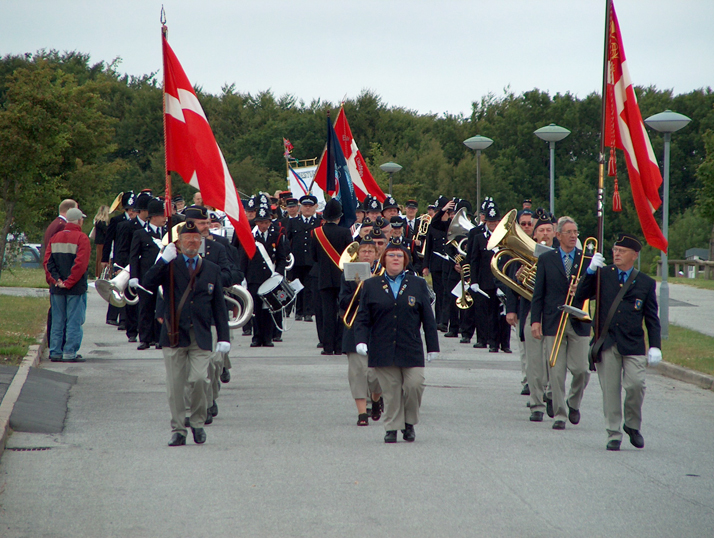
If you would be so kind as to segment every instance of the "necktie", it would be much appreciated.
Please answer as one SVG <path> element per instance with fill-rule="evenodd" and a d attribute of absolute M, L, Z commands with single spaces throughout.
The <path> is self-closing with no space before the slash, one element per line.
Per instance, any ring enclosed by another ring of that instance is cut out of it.
<path fill-rule="evenodd" d="M 566 275 L 567 278 L 569 278 L 571 274 L 572 268 L 572 261 L 569 255 L 565 255 L 563 259 Z"/>
<path fill-rule="evenodd" d="M 626 281 L 626 272 L 622 271 L 619 274 L 619 280 L 621 285 L 625 285 L 624 284 Z"/>
<path fill-rule="evenodd" d="M 194 259 L 192 258 L 190 258 L 186 261 L 188 261 L 188 268 L 190 276 L 192 277 L 194 273 Z"/>

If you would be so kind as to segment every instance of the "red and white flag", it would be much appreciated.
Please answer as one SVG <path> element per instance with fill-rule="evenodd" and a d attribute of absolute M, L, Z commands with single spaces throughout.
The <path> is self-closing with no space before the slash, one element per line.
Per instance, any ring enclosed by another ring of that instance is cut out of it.
<path fill-rule="evenodd" d="M 241 202 L 221 151 L 217 144 L 204 112 L 181 65 L 166 39 L 162 37 L 165 81 L 164 91 L 166 122 L 166 156 L 168 170 L 177 172 L 185 182 L 200 190 L 205 204 L 225 212 L 233 225 L 239 241 L 248 255 L 252 259 L 256 249 L 255 242 Z"/>
<path fill-rule="evenodd" d="M 387 197 L 373 178 L 355 141 L 345 115 L 343 107 L 341 108 L 334 126 L 334 129 L 345 157 L 352 181 L 357 199 L 362 202 L 368 194 L 377 198 L 382 202 Z M 315 183 L 325 190 L 326 186 L 326 175 L 327 165 L 326 160 L 321 158 L 319 166 L 315 176 Z"/>
<path fill-rule="evenodd" d="M 662 183 L 662 176 L 643 122 L 628 69 L 618 22 L 613 5 L 612 4 L 608 32 L 607 98 L 606 112 L 605 146 L 618 148 L 624 151 L 635 206 L 646 241 L 663 252 L 667 251 L 667 243 L 654 217 L 654 212 L 661 204 L 658 190 Z"/>

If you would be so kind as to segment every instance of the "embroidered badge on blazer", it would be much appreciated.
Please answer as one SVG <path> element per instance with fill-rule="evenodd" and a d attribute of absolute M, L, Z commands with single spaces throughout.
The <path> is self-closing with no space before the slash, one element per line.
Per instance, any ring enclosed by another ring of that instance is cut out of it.
<path fill-rule="evenodd" d="M 643 305 L 643 301 L 640 299 L 636 299 L 635 302 L 635 309 L 636 311 L 640 311 L 641 310 Z"/>
<path fill-rule="evenodd" d="M 214 289 L 214 284 L 212 283 L 210 283 L 207 285 L 208 289 L 208 293 L 211 294 L 213 293 Z"/>
<path fill-rule="evenodd" d="M 414 296 L 408 296 L 408 303 L 410 307 L 416 306 L 415 305 L 416 301 Z"/>

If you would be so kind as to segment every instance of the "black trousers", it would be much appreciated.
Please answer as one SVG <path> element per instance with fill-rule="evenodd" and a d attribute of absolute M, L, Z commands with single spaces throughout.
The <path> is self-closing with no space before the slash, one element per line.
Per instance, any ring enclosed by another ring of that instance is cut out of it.
<path fill-rule="evenodd" d="M 311 288 L 313 291 L 311 304 L 313 305 L 313 310 L 315 317 L 316 328 L 318 337 L 320 343 L 324 343 L 323 322 L 322 297 L 318 290 L 317 277 L 307 277 L 311 284 Z"/>
<path fill-rule="evenodd" d="M 455 333 L 459 332 L 460 324 L 460 313 L 461 311 L 456 304 L 457 298 L 450 292 L 460 281 L 460 277 L 456 280 L 452 276 L 445 281 L 445 300 L 448 300 L 448 319 L 447 317 L 448 330 Z"/>
<path fill-rule="evenodd" d="M 314 302 L 313 297 L 314 289 L 313 287 L 315 279 L 308 277 L 312 266 L 295 266 L 292 271 L 295 278 L 299 279 L 305 288 L 298 294 L 295 303 L 295 312 L 297 316 L 311 316 L 315 314 Z"/>
<path fill-rule="evenodd" d="M 139 288 L 138 293 L 140 298 L 138 306 L 138 332 L 140 342 L 151 343 L 155 343 L 159 341 L 159 328 L 158 323 L 155 318 L 156 304 L 157 299 L 156 294 L 149 294 Z"/>
<path fill-rule="evenodd" d="M 460 321 L 459 330 L 463 337 L 472 338 L 474 334 L 476 326 L 475 324 L 476 312 L 476 299 L 475 295 L 480 295 L 471 291 L 470 293 L 474 300 L 474 304 L 469 308 L 460 311 Z"/>
<path fill-rule="evenodd" d="M 443 271 L 435 271 L 431 272 L 433 288 L 436 296 L 435 307 L 435 312 L 436 322 L 438 326 L 447 322 L 443 318 L 444 291 L 443 278 Z"/>
<path fill-rule="evenodd" d="M 271 343 L 273 339 L 274 324 L 272 318 L 268 309 L 264 307 L 262 299 L 258 294 L 258 290 L 261 284 L 248 284 L 248 289 L 254 301 L 253 332 L 252 342 L 262 345 Z"/>
<path fill-rule="evenodd" d="M 319 290 L 322 302 L 323 347 L 325 352 L 329 353 L 340 352 L 342 348 L 342 330 L 343 324 L 338 321 L 338 300 L 340 288 L 334 287 Z"/>
<path fill-rule="evenodd" d="M 138 305 L 132 305 L 126 304 L 123 309 L 125 313 L 126 333 L 128 338 L 137 337 L 138 335 Z"/>
<path fill-rule="evenodd" d="M 107 314 L 106 317 L 106 321 L 113 321 L 120 322 L 124 321 L 124 312 L 123 308 L 119 308 L 112 305 L 113 304 L 108 304 Z"/>
<path fill-rule="evenodd" d="M 488 339 L 487 323 L 488 315 L 488 305 L 489 299 L 478 293 L 474 293 L 474 313 L 475 327 L 477 339 L 477 342 L 481 344 L 488 344 Z"/>

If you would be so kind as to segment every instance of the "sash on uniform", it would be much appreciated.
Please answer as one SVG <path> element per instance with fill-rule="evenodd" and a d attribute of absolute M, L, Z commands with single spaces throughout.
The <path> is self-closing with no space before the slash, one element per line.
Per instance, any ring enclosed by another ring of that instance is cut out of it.
<path fill-rule="evenodd" d="M 314 234 L 317 238 L 321 246 L 327 255 L 335 265 L 335 266 L 339 268 L 340 255 L 332 245 L 327 238 L 322 227 L 314 228 Z"/>

